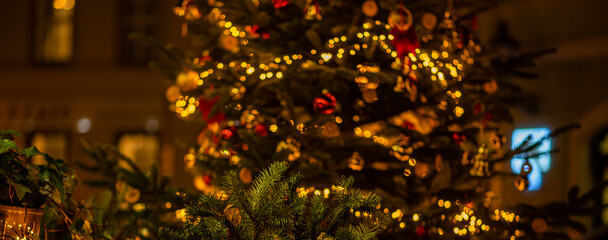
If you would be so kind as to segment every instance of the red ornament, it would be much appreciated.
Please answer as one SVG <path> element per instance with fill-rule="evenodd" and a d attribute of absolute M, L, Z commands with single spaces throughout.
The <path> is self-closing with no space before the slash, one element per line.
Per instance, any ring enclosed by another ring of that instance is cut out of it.
<path fill-rule="evenodd" d="M 246 26 L 245 30 L 254 37 L 256 38 L 261 37 L 265 39 L 269 39 L 270 35 L 268 31 L 264 28 L 262 28 L 258 25 L 254 25 L 250 26 Z"/>
<path fill-rule="evenodd" d="M 409 130 L 413 130 L 415 129 L 414 125 L 410 122 L 409 121 L 405 121 L 402 126 L 402 127 L 407 129 Z"/>
<path fill-rule="evenodd" d="M 263 137 L 268 135 L 268 127 L 266 125 L 262 124 L 259 124 L 255 126 L 254 131 L 258 136 Z"/>
<path fill-rule="evenodd" d="M 314 110 L 322 114 L 330 114 L 334 112 L 336 108 L 337 104 L 336 98 L 331 94 L 330 93 L 326 93 L 324 94 L 318 95 L 318 96 L 314 98 L 314 100 L 313 104 Z"/>
<path fill-rule="evenodd" d="M 416 234 L 418 238 L 422 238 L 426 236 L 427 234 L 427 229 L 423 226 L 418 226 L 415 231 Z"/>
<path fill-rule="evenodd" d="M 212 180 L 212 177 L 209 175 L 205 175 L 207 176 L 203 176 L 203 180 L 205 184 L 210 185 Z"/>
<path fill-rule="evenodd" d="M 391 33 L 394 38 L 390 41 L 395 48 L 397 55 L 399 59 L 403 59 L 410 53 L 415 53 L 415 49 L 420 47 L 414 27 L 411 27 L 404 31 L 394 28 L 391 29 Z"/>
<path fill-rule="evenodd" d="M 219 96 L 217 96 L 213 98 L 208 100 L 202 98 L 198 100 L 199 102 L 199 110 L 202 114 L 203 119 L 209 124 L 219 122 L 225 120 L 225 115 L 220 111 L 216 112 L 213 116 L 209 116 L 211 110 L 215 104 L 219 99 Z"/>
<path fill-rule="evenodd" d="M 282 8 L 288 5 L 289 3 L 289 1 L 287 0 L 273 0 L 272 2 L 274 6 L 275 10 L 276 9 Z"/>
<path fill-rule="evenodd" d="M 456 132 L 452 134 L 452 139 L 455 143 L 460 145 L 461 144 L 466 140 L 466 135 L 462 134 L 464 133 L 458 133 Z"/>
<path fill-rule="evenodd" d="M 478 103 L 474 105 L 473 115 L 474 114 L 478 114 L 482 112 L 483 110 L 483 105 L 480 103 Z"/>
<path fill-rule="evenodd" d="M 237 131 L 235 127 L 227 127 L 222 130 L 221 133 L 220 133 L 223 139 L 229 139 L 237 135 Z"/>

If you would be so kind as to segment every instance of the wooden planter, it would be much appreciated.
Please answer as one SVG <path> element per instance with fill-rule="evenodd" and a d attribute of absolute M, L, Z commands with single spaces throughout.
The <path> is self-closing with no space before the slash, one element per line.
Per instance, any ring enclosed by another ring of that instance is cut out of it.
<path fill-rule="evenodd" d="M 31 239 L 25 236 L 38 236 L 43 215 L 43 210 L 34 208 L 25 208 L 12 206 L 0 205 L 0 239 L 18 239 Z"/>

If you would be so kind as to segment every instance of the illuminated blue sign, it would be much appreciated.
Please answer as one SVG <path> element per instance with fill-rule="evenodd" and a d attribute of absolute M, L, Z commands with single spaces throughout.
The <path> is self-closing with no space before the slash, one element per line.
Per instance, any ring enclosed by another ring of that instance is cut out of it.
<path fill-rule="evenodd" d="M 530 183 L 529 190 L 532 191 L 540 189 L 542 182 L 542 173 L 546 172 L 550 169 L 551 163 L 551 156 L 548 154 L 544 154 L 537 157 L 529 159 L 530 165 L 532 166 L 532 170 L 528 176 Z M 520 146 L 523 141 L 529 136 L 533 139 L 529 142 L 530 144 L 534 143 L 543 137 L 549 134 L 550 130 L 546 128 L 527 128 L 525 129 L 515 129 L 512 135 L 512 144 L 511 148 L 514 149 Z M 519 158 L 513 158 L 511 161 L 511 168 L 514 173 L 519 174 L 522 166 L 526 160 Z M 546 140 L 536 149 L 531 152 L 530 155 L 534 152 L 548 152 L 551 148 L 551 144 L 550 140 Z"/>

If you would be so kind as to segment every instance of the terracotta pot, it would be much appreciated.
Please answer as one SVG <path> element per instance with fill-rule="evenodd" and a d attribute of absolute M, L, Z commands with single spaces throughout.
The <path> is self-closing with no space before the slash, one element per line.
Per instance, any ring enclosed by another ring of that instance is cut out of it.
<path fill-rule="evenodd" d="M 18 207 L 12 206 L 0 205 L 0 239 L 12 239 L 23 238 L 27 236 L 38 236 L 41 224 L 43 213 L 43 209 Z M 29 237 L 24 239 L 30 239 Z"/>

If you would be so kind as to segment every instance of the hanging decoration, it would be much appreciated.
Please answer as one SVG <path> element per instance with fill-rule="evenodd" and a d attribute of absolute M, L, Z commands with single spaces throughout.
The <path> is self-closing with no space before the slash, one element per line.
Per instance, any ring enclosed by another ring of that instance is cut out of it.
<path fill-rule="evenodd" d="M 368 17 L 375 17 L 378 13 L 378 7 L 377 3 L 373 0 L 367 0 L 362 4 L 361 9 L 364 15 L 365 15 Z"/>
<path fill-rule="evenodd" d="M 320 113 L 323 114 L 329 114 L 333 113 L 336 109 L 337 105 L 337 101 L 335 97 L 330 93 L 323 93 L 314 98 L 313 105 L 315 111 Z"/>
<path fill-rule="evenodd" d="M 307 20 L 314 20 L 314 19 L 318 20 L 322 20 L 322 16 L 320 12 L 321 10 L 321 8 L 319 6 L 319 2 L 316 0 L 307 0 L 306 3 L 304 10 L 305 18 Z"/>
<path fill-rule="evenodd" d="M 520 191 L 525 191 L 529 189 L 530 183 L 528 176 L 532 171 L 532 165 L 530 164 L 528 159 L 525 159 L 525 161 L 521 168 L 520 173 L 516 178 L 514 182 L 515 188 Z"/>
<path fill-rule="evenodd" d="M 380 69 L 377 64 L 358 64 L 357 68 L 360 75 L 355 78 L 355 80 L 358 84 L 359 87 L 362 94 L 363 100 L 368 103 L 372 103 L 379 99 L 378 98 L 376 90 L 379 85 L 380 81 L 380 75 L 379 77 Z"/>

